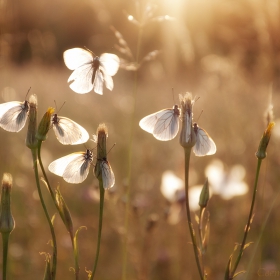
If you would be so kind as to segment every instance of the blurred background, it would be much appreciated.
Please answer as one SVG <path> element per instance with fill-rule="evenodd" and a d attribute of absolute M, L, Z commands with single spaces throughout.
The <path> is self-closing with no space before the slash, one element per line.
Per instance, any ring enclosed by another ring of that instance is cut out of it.
<path fill-rule="evenodd" d="M 147 1 L 115 0 L 62 0 L 58 1 L 0 0 L 0 102 L 23 101 L 29 88 L 38 98 L 38 115 L 40 119 L 48 107 L 65 104 L 58 114 L 79 122 L 91 134 L 95 134 L 99 123 L 105 122 L 109 130 L 108 147 L 116 145 L 109 153 L 108 158 L 115 174 L 116 184 L 110 191 L 106 192 L 101 250 L 96 279 L 104 280 L 121 279 L 122 267 L 125 210 L 129 163 L 130 135 L 133 133 L 131 171 L 131 204 L 129 216 L 127 280 L 199 279 L 187 226 L 183 194 L 179 195 L 184 177 L 184 154 L 178 138 L 162 143 L 140 128 L 138 124 L 141 118 L 179 102 L 178 93 L 190 92 L 199 98 L 194 107 L 194 120 L 210 134 L 217 146 L 216 155 L 199 158 L 192 155 L 190 172 L 191 204 L 195 213 L 200 188 L 208 175 L 212 193 L 208 208 L 211 227 L 207 254 L 205 262 L 208 279 L 222 279 L 230 255 L 236 243 L 241 242 L 249 210 L 257 161 L 255 155 L 259 142 L 268 120 L 268 112 L 272 105 L 276 124 L 261 171 L 254 219 L 247 241 L 254 242 L 245 252 L 238 270 L 247 270 L 238 279 L 262 279 L 264 272 L 280 272 L 280 230 L 278 212 L 279 204 L 279 150 L 280 126 L 279 122 L 280 30 L 280 2 L 276 0 L 246 0 L 232 1 L 224 0 L 198 1 L 170 0 Z M 51 252 L 49 229 L 38 198 L 32 166 L 31 153 L 25 146 L 26 127 L 18 133 L 9 133 L 1 129 L 0 173 L 10 172 L 14 179 L 12 198 L 12 206 L 16 227 L 12 234 L 9 252 L 9 279 L 33 280 L 42 279 L 46 259 L 40 252 Z M 71 212 L 75 229 L 86 226 L 79 236 L 81 279 L 87 279 L 86 271 L 93 268 L 97 237 L 99 200 L 98 182 L 91 171 L 87 179 L 78 185 L 67 184 L 62 178 L 48 172 L 49 179 L 54 189 L 58 184 Z M 73 92 L 66 83 L 71 72 L 63 63 L 63 51 L 76 47 L 87 47 L 97 55 L 107 52 L 116 54 L 122 58 L 122 67 L 114 77 L 114 88 L 112 93 L 104 87 L 103 97 L 93 92 L 82 95 Z M 74 266 L 70 238 L 58 215 L 56 215 L 55 226 L 58 243 L 58 264 L 57 279 L 75 279 L 69 268 Z M 95 147 L 93 142 L 78 146 L 61 146 L 51 130 L 41 152 L 46 167 L 54 160 L 70 153 Z M 133 56 L 121 52 L 116 30 L 121 33 Z M 143 62 L 137 72 L 128 70 L 128 65 L 136 65 L 137 45 L 140 46 L 139 62 Z M 43 190 L 50 214 L 56 213 L 48 193 Z M 153 60 L 141 61 L 147 54 L 159 50 Z M 261 229 L 274 202 L 273 208 L 263 233 Z M 139 29 L 143 37 L 139 43 Z"/>

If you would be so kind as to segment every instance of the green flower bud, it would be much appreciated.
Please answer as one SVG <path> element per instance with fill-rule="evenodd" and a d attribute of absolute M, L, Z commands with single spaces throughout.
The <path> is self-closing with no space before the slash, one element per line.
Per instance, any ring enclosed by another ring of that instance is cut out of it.
<path fill-rule="evenodd" d="M 1 202 L 0 223 L 0 232 L 3 234 L 10 233 L 14 230 L 15 224 L 13 216 L 11 212 L 10 205 L 10 199 L 12 184 L 12 178 L 11 174 L 7 173 L 4 173 L 2 183 Z"/>
<path fill-rule="evenodd" d="M 54 108 L 50 107 L 44 115 L 40 123 L 39 122 L 38 130 L 36 136 L 36 137 L 39 141 L 43 141 L 46 140 L 47 136 L 47 134 L 49 130 L 51 123 L 51 119 L 52 115 L 54 112 Z"/>
<path fill-rule="evenodd" d="M 108 136 L 108 130 L 105 124 L 100 124 L 97 129 L 97 159 L 95 167 L 94 172 L 95 175 L 98 180 L 102 180 L 102 178 L 101 161 L 102 159 L 106 159 L 107 157 L 106 145 L 106 141 Z"/>
<path fill-rule="evenodd" d="M 202 208 L 205 208 L 207 206 L 209 199 L 210 196 L 209 191 L 209 186 L 208 179 L 207 177 L 203 187 L 201 191 L 199 202 L 199 206 Z"/>
<path fill-rule="evenodd" d="M 59 212 L 62 219 L 67 229 L 71 236 L 72 238 L 73 236 L 73 224 L 71 215 L 69 209 L 64 200 L 61 194 L 59 189 L 57 187 L 56 192 L 56 204 L 57 202 Z"/>
<path fill-rule="evenodd" d="M 182 128 L 180 136 L 180 145 L 184 148 L 188 148 L 190 149 L 195 145 L 196 141 L 196 134 L 195 134 L 192 122 L 193 115 L 192 110 L 193 105 L 195 101 L 192 98 L 192 94 L 187 92 L 184 96 L 180 95 L 179 94 L 181 107 L 182 121 Z"/>
<path fill-rule="evenodd" d="M 29 101 L 30 110 L 29 111 L 29 119 L 27 135 L 26 140 L 26 146 L 31 149 L 37 148 L 38 144 L 38 142 L 36 138 L 37 126 L 37 96 L 34 94 L 30 96 Z"/>
<path fill-rule="evenodd" d="M 256 153 L 256 157 L 259 159 L 264 159 L 266 156 L 266 150 L 270 140 L 271 135 L 271 131 L 275 124 L 274 122 L 270 122 L 267 127 L 267 128 L 264 133 L 260 141 L 260 143 L 258 149 Z"/>

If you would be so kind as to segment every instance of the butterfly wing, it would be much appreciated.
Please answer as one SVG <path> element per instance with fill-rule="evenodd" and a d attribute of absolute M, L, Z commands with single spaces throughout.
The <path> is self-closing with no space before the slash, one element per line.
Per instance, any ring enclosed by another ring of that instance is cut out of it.
<path fill-rule="evenodd" d="M 120 61 L 119 57 L 117 55 L 108 53 L 103 53 L 100 57 L 100 63 L 101 65 L 104 69 L 107 75 L 114 76 L 118 70 L 119 69 Z"/>
<path fill-rule="evenodd" d="M 62 177 L 65 170 L 70 162 L 74 161 L 79 158 L 82 157 L 83 159 L 84 152 L 79 152 L 77 153 L 73 153 L 66 156 L 60 158 L 50 163 L 48 167 L 49 171 L 57 175 Z"/>
<path fill-rule="evenodd" d="M 107 71 L 104 71 L 103 74 L 103 76 L 106 88 L 110 90 L 111 92 L 113 89 L 114 85 L 112 77 L 105 72 Z"/>
<path fill-rule="evenodd" d="M 155 125 L 153 132 L 154 137 L 159 140 L 163 141 L 167 141 L 173 139 L 177 134 L 179 130 L 179 117 L 180 116 L 175 113 L 174 109 L 169 109 L 171 110 L 166 110 L 164 114 L 158 119 Z"/>
<path fill-rule="evenodd" d="M 85 153 L 83 153 L 83 155 L 70 162 L 65 169 L 63 174 L 63 178 L 66 182 L 76 184 L 83 182 L 87 177 L 89 172 L 89 169 L 91 165 L 92 159 L 85 159 Z"/>
<path fill-rule="evenodd" d="M 22 102 L 14 101 L 13 102 L 9 102 L 1 104 L 0 107 L 0 126 L 5 130 L 11 132 L 19 132 L 24 126 L 26 122 L 28 115 L 29 109 L 29 105 L 27 101 Z"/>
<path fill-rule="evenodd" d="M 106 160 L 102 160 L 101 162 L 101 166 L 102 176 L 103 186 L 105 190 L 110 188 L 114 186 L 115 182 L 115 177 L 111 167 L 108 161 Z"/>
<path fill-rule="evenodd" d="M 58 116 L 58 121 L 55 123 L 53 123 L 53 128 L 56 136 L 59 142 L 65 145 L 74 145 L 84 143 L 88 141 L 89 137 L 89 135 L 87 131 L 81 126 L 72 120 L 65 117 Z"/>
<path fill-rule="evenodd" d="M 103 93 L 103 80 L 104 82 L 103 72 L 98 68 L 96 71 L 95 75 L 93 89 L 94 87 L 94 92 L 96 92 L 98 94 L 102 95 Z"/>
<path fill-rule="evenodd" d="M 205 130 L 199 127 L 197 127 L 196 132 L 196 143 L 193 149 L 194 152 L 196 156 L 200 156 L 211 155 L 215 153 L 216 153 L 216 146 L 213 140 L 212 139 Z"/>
<path fill-rule="evenodd" d="M 70 88 L 77 93 L 82 94 L 84 94 L 90 92 L 93 88 L 92 75 L 93 77 L 93 68 L 91 63 L 87 63 L 79 67 L 75 70 L 73 72 L 70 76 L 68 80 Z"/>
<path fill-rule="evenodd" d="M 70 70 L 74 70 L 81 66 L 85 64 L 92 63 L 93 59 L 93 54 L 88 51 L 84 49 L 80 48 L 71 48 L 73 49 L 66 50 L 63 54 L 63 56 L 65 64 Z"/>
<path fill-rule="evenodd" d="M 153 133 L 155 127 L 157 122 L 167 111 L 171 110 L 173 109 L 166 109 L 159 111 L 155 113 L 149 115 L 140 120 L 139 125 L 141 128 L 149 133 Z"/>

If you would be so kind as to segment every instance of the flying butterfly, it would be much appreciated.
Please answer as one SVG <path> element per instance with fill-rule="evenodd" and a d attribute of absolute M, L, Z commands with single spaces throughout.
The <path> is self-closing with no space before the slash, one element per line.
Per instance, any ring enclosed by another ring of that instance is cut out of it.
<path fill-rule="evenodd" d="M 73 153 L 58 159 L 52 162 L 48 167 L 49 171 L 59 176 L 63 177 L 64 180 L 69 183 L 77 184 L 82 182 L 87 178 L 93 157 L 91 150 L 87 149 L 86 152 L 79 152 Z"/>
<path fill-rule="evenodd" d="M 65 145 L 72 145 L 81 144 L 87 142 L 89 138 L 89 135 L 87 131 L 81 126 L 72 120 L 71 119 L 53 114 L 52 117 L 51 121 L 56 137 L 60 143 L 64 144 Z"/>
<path fill-rule="evenodd" d="M 95 93 L 102 95 L 103 93 L 103 82 L 105 82 L 105 86 L 110 90 L 112 90 L 114 86 L 112 76 L 114 76 L 118 70 L 120 62 L 119 57 L 114 54 L 107 53 L 103 53 L 100 57 L 96 56 L 91 52 L 87 50 L 80 48 L 71 48 L 73 49 L 66 50 L 63 55 L 65 64 L 70 70 L 74 70 L 70 76 L 68 80 L 70 88 L 77 93 L 84 94 L 89 92 L 93 89 Z"/>
<path fill-rule="evenodd" d="M 29 102 L 26 100 L 22 102 L 18 101 L 13 101 L 0 104 L 0 127 L 1 127 L 5 130 L 11 132 L 19 132 L 24 126 L 28 117 L 30 108 Z M 30 90 L 30 88 L 27 93 L 28 94 Z"/>
<path fill-rule="evenodd" d="M 174 105 L 172 109 L 164 109 L 155 113 L 149 115 L 140 120 L 139 125 L 142 129 L 152 134 L 157 139 L 163 141 L 167 141 L 173 139 L 177 135 L 179 128 L 179 122 L 180 110 L 178 106 L 179 105 Z"/>
<path fill-rule="evenodd" d="M 102 159 L 98 159 L 97 161 L 97 165 L 99 161 L 99 171 L 101 168 L 101 173 L 102 177 L 103 187 L 105 190 L 110 188 L 114 186 L 115 182 L 115 177 L 112 169 L 106 157 Z M 96 165 L 95 169 L 97 167 Z"/>
<path fill-rule="evenodd" d="M 216 153 L 216 146 L 213 140 L 204 129 L 200 128 L 196 123 L 193 124 L 194 128 L 194 131 L 196 135 L 196 143 L 193 149 L 194 152 L 196 156 L 200 156 L 211 155 Z"/>

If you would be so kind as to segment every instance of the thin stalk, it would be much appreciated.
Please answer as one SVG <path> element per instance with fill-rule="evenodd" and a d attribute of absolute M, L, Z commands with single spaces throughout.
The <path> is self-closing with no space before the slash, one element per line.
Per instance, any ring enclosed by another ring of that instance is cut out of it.
<path fill-rule="evenodd" d="M 200 208 L 199 220 L 199 224 L 198 228 L 199 234 L 200 250 L 201 252 L 201 268 L 203 272 L 204 270 L 204 256 L 205 254 L 203 244 L 203 219 L 205 211 L 205 208 Z"/>
<path fill-rule="evenodd" d="M 254 206 L 256 197 L 258 181 L 262 159 L 258 159 L 256 174 L 254 185 L 253 195 L 251 205 L 249 214 L 245 230 L 242 242 L 240 248 L 239 253 L 234 266 L 233 270 L 232 270 L 230 275 L 229 280 L 232 280 L 234 276 L 236 270 L 243 254 L 244 248 L 246 244 L 246 241 L 247 237 L 250 227 L 251 221 L 252 219 Z"/>
<path fill-rule="evenodd" d="M 186 208 L 188 224 L 191 237 L 192 241 L 195 258 L 200 277 L 201 280 L 204 280 L 204 274 L 202 270 L 199 257 L 199 253 L 196 240 L 192 222 L 191 219 L 191 214 L 189 204 L 189 196 L 188 191 L 189 185 L 188 187 L 189 171 L 189 166 L 191 149 L 189 148 L 184 148 L 185 154 L 185 182 Z"/>
<path fill-rule="evenodd" d="M 280 189 L 279 189 L 272 203 L 264 221 L 261 227 L 260 233 L 257 241 L 255 245 L 253 253 L 249 263 L 246 275 L 244 280 L 247 280 L 249 276 L 249 273 L 251 269 L 254 259 L 255 256 L 257 252 L 258 246 L 261 240 L 266 226 L 271 213 L 279 196 L 280 192 Z"/>
<path fill-rule="evenodd" d="M 2 279 L 5 280 L 6 280 L 7 270 L 7 263 L 8 253 L 8 249 L 9 239 L 10 233 L 2 233 L 3 249 L 3 264 Z"/>
<path fill-rule="evenodd" d="M 39 176 L 38 172 L 37 157 L 37 153 L 36 149 L 31 149 L 34 167 L 35 177 L 37 187 L 40 200 L 41 203 L 46 217 L 50 228 L 52 239 L 53 244 L 52 269 L 52 280 L 55 280 L 56 275 L 57 257 L 57 249 L 56 238 L 53 225 L 49 216 L 43 197 L 41 190 Z"/>
<path fill-rule="evenodd" d="M 42 162 L 41 155 L 41 149 L 42 141 L 38 140 L 38 158 L 40 167 L 43 174 L 43 176 L 47 184 L 48 189 L 51 195 L 53 201 L 59 213 L 59 211 L 58 206 L 56 200 L 55 195 L 51 187 L 50 186 L 48 179 L 46 175 L 46 173 Z"/>
<path fill-rule="evenodd" d="M 123 250 L 122 275 L 122 280 L 126 280 L 127 260 L 127 236 L 129 228 L 129 216 L 130 202 L 131 184 L 131 180 L 132 158 L 132 149 L 134 137 L 134 122 L 135 118 L 136 104 L 138 88 L 138 71 L 135 71 L 134 77 L 133 98 L 133 107 L 132 114 L 130 120 L 131 120 L 130 125 L 130 135 L 129 139 L 128 158 L 128 162 L 127 183 L 126 196 L 125 219 L 125 234 Z M 136 64 L 140 63 L 139 62 L 140 51 L 142 40 L 143 31 L 143 27 L 141 26 L 140 26 L 138 35 L 136 55 Z"/>
<path fill-rule="evenodd" d="M 51 197 L 59 214 L 60 214 L 59 207 L 56 200 L 55 195 L 51 187 L 47 176 L 42 162 L 41 155 L 41 151 L 42 141 L 38 140 L 38 158 L 40 167 L 42 172 L 48 189 L 51 195 Z M 79 265 L 78 260 L 75 255 L 74 237 L 72 233 L 73 232 L 69 232 L 70 237 L 74 254 L 75 264 L 75 272 L 76 280 L 79 280 Z M 62 220 L 64 219 L 61 216 Z"/>
<path fill-rule="evenodd" d="M 101 240 L 102 227 L 103 217 L 104 199 L 105 190 L 104 189 L 102 180 L 99 180 L 100 197 L 100 201 L 99 218 L 98 237 L 97 244 L 96 255 L 95 259 L 94 268 L 91 275 L 90 280 L 93 280 L 97 267 L 99 256 Z"/>

